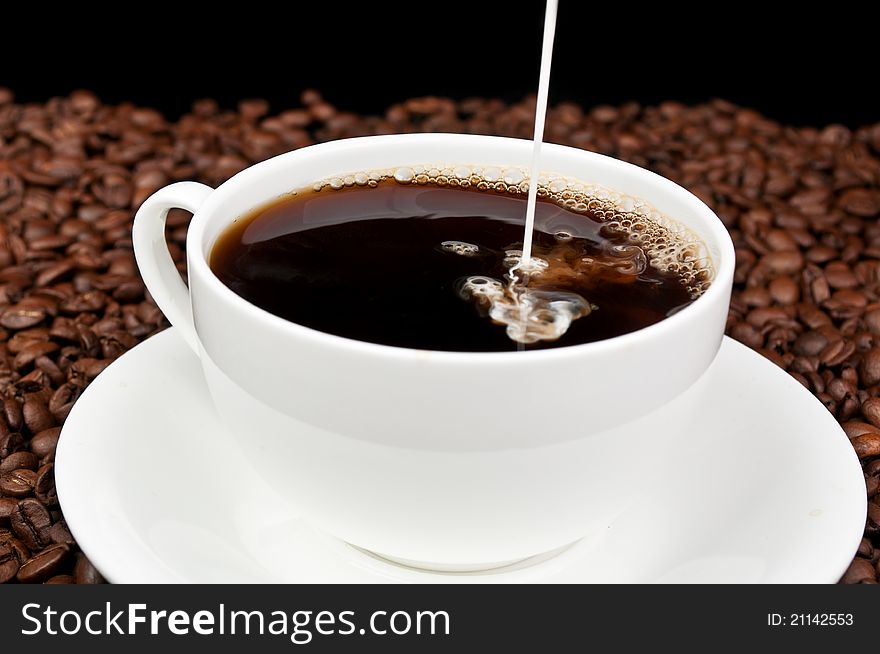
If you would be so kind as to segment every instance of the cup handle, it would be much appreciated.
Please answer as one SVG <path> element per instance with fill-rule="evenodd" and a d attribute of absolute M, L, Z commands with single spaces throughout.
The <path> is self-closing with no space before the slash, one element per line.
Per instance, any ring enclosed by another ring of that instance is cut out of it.
<path fill-rule="evenodd" d="M 178 182 L 162 188 L 147 199 L 138 210 L 133 223 L 132 238 L 135 257 L 143 279 L 147 288 L 157 304 L 171 323 L 179 332 L 190 347 L 198 354 L 198 342 L 193 320 L 189 289 L 182 279 L 170 255 L 165 238 L 164 229 L 168 211 L 173 208 L 180 208 L 195 213 L 199 207 L 213 191 L 211 187 L 195 182 Z"/>

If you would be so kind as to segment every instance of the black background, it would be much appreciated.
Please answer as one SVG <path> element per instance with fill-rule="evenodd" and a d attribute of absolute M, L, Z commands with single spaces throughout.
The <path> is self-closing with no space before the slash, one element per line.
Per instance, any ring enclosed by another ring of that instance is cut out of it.
<path fill-rule="evenodd" d="M 12 87 L 20 101 L 39 101 L 81 87 L 92 88 L 107 102 L 131 101 L 157 107 L 172 117 L 186 111 L 194 99 L 211 95 L 230 108 L 244 97 L 267 97 L 276 110 L 298 105 L 303 88 L 318 87 L 329 101 L 344 110 L 375 113 L 408 96 L 435 94 L 460 98 L 475 95 L 517 100 L 536 88 L 543 9 L 542 0 L 347 3 L 322 0 L 309 3 L 235 3 L 226 11 L 220 5 L 140 3 L 51 7 L 38 3 L 5 5 L 2 18 L 0 84 Z M 635 100 L 649 105 L 669 98 L 689 103 L 720 97 L 753 107 L 785 123 L 824 125 L 835 121 L 854 126 L 879 121 L 877 10 L 835 2 L 810 11 L 802 4 L 795 15 L 780 16 L 780 7 L 771 3 L 704 3 L 693 8 L 669 3 L 617 3 L 610 8 L 579 0 L 561 0 L 550 102 L 573 100 L 587 107 Z"/>

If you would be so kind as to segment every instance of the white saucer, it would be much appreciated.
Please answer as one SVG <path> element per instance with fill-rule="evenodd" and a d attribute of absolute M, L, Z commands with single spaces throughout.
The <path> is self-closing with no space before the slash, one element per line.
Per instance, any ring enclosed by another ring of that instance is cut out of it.
<path fill-rule="evenodd" d="M 480 574 L 434 574 L 388 563 L 313 529 L 267 487 L 241 457 L 213 410 L 197 360 L 173 329 L 138 345 L 102 373 L 79 399 L 65 424 L 57 452 L 55 481 L 66 519 L 80 546 L 111 582 L 289 582 L 294 583 L 479 582 L 836 582 L 848 566 L 863 532 L 866 498 L 859 462 L 837 422 L 811 394 L 776 366 L 737 342 L 726 338 L 716 362 L 698 383 L 712 385 L 703 409 L 705 428 L 682 453 L 675 469 L 658 470 L 656 479 L 645 479 L 641 498 L 600 536 L 580 542 L 551 558 Z"/>

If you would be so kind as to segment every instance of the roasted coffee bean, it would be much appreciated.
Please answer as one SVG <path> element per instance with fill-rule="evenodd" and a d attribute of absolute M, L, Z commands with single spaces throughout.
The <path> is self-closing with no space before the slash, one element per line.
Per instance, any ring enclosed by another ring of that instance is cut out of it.
<path fill-rule="evenodd" d="M 54 466 L 51 462 L 41 466 L 37 472 L 37 476 L 34 483 L 34 496 L 47 507 L 51 508 L 58 505 L 57 493 L 55 487 Z M 880 439 L 878 439 L 878 445 L 880 445 Z"/>
<path fill-rule="evenodd" d="M 9 497 L 22 498 L 32 495 L 37 475 L 35 471 L 26 469 L 18 469 L 0 475 L 0 493 Z"/>
<path fill-rule="evenodd" d="M 65 584 L 75 584 L 76 582 L 75 578 L 71 575 L 62 574 L 53 576 L 43 583 L 48 585 Z"/>
<path fill-rule="evenodd" d="M 31 556 L 31 552 L 25 544 L 18 538 L 14 532 L 7 529 L 0 528 L 0 545 L 5 544 L 12 548 L 15 555 L 19 562 L 22 562 L 26 560 Z"/>
<path fill-rule="evenodd" d="M 868 507 L 866 525 L 866 535 L 876 537 L 880 534 L 880 504 L 878 504 L 873 500 L 868 502 Z"/>
<path fill-rule="evenodd" d="M 31 394 L 25 399 L 23 407 L 23 414 L 26 425 L 30 432 L 35 434 L 55 426 L 55 420 L 44 401 Z"/>
<path fill-rule="evenodd" d="M 765 255 L 762 259 L 762 264 L 772 271 L 777 274 L 792 275 L 800 272 L 804 264 L 803 255 L 797 250 L 791 251 L 772 252 Z"/>
<path fill-rule="evenodd" d="M 61 432 L 61 428 L 55 427 L 38 432 L 30 441 L 30 447 L 32 452 L 38 457 L 42 458 L 54 452 Z"/>
<path fill-rule="evenodd" d="M 10 516 L 10 524 L 13 531 L 29 549 L 36 551 L 40 550 L 51 542 L 49 531 L 52 524 L 51 516 L 45 506 L 37 500 L 32 498 L 28 498 L 20 501 Z"/>
<path fill-rule="evenodd" d="M 875 457 L 880 455 L 880 434 L 863 434 L 851 440 L 852 445 L 860 459 Z"/>
<path fill-rule="evenodd" d="M 3 404 L 5 420 L 10 429 L 14 431 L 20 431 L 24 425 L 22 406 L 20 402 L 13 397 L 9 397 L 5 399 Z"/>
<path fill-rule="evenodd" d="M 82 385 L 77 384 L 70 382 L 61 385 L 53 394 L 49 401 L 48 406 L 53 415 L 59 422 L 63 422 L 72 408 L 74 402 L 78 397 L 82 390 Z"/>
<path fill-rule="evenodd" d="M 52 542 L 57 543 L 61 543 L 73 546 L 75 545 L 75 541 L 65 522 L 63 519 L 53 524 L 48 531 L 48 534 Z"/>
<path fill-rule="evenodd" d="M 869 499 L 875 496 L 880 488 L 880 478 L 873 476 L 865 476 L 866 494 Z"/>
<path fill-rule="evenodd" d="M 872 397 L 864 401 L 861 407 L 862 413 L 869 422 L 876 427 L 880 427 L 880 398 Z"/>
<path fill-rule="evenodd" d="M 104 579 L 101 575 L 84 554 L 80 552 L 76 554 L 76 562 L 74 568 L 74 576 L 77 584 L 96 584 L 103 583 Z"/>
<path fill-rule="evenodd" d="M 831 262 L 824 268 L 824 275 L 828 283 L 832 288 L 839 289 L 852 289 L 859 285 L 859 282 L 848 266 L 842 262 Z"/>
<path fill-rule="evenodd" d="M 12 471 L 18 469 L 36 470 L 39 464 L 39 458 L 34 453 L 26 451 L 19 451 L 11 454 L 0 461 L 0 474 Z"/>
<path fill-rule="evenodd" d="M 828 338 L 818 331 L 809 331 L 804 333 L 796 339 L 793 348 L 796 353 L 803 356 L 815 356 L 820 354 L 828 344 Z"/>
<path fill-rule="evenodd" d="M 69 546 L 62 544 L 52 544 L 33 556 L 22 564 L 16 575 L 17 580 L 22 583 L 41 583 L 56 574 L 69 554 Z"/>
<path fill-rule="evenodd" d="M 15 330 L 28 328 L 40 324 L 47 316 L 45 308 L 34 306 L 27 306 L 17 305 L 4 310 L 0 316 L 0 325 L 6 328 Z"/>
<path fill-rule="evenodd" d="M 835 378 L 828 383 L 826 387 L 827 392 L 832 396 L 834 400 L 839 402 L 848 397 L 852 397 L 855 393 L 855 387 L 845 381 L 841 378 Z"/>
<path fill-rule="evenodd" d="M 791 276 L 781 276 L 770 281 L 768 288 L 769 294 L 773 301 L 779 304 L 786 305 L 796 304 L 800 296 L 800 288 Z"/>
<path fill-rule="evenodd" d="M 11 515 L 18 503 L 16 499 L 9 497 L 0 497 L 0 526 L 7 526 Z"/>
<path fill-rule="evenodd" d="M 864 354 L 859 368 L 859 372 L 861 381 L 864 386 L 873 386 L 880 383 L 880 347 L 869 350 Z"/>
<path fill-rule="evenodd" d="M 17 332 L 8 339 L 7 348 L 10 352 L 19 353 L 23 350 L 35 344 L 41 344 L 49 341 L 49 332 L 44 328 L 38 327 Z"/>
<path fill-rule="evenodd" d="M 862 558 L 856 557 L 842 577 L 841 582 L 847 584 L 855 584 L 867 579 L 873 580 L 876 579 L 876 572 L 870 561 Z"/>
<path fill-rule="evenodd" d="M 21 450 L 25 447 L 25 441 L 21 434 L 17 432 L 8 432 L 4 434 L 0 434 L 0 459 L 4 459 L 12 454 Z"/>
<path fill-rule="evenodd" d="M 731 329 L 730 335 L 737 340 L 755 349 L 763 347 L 764 341 L 764 337 L 759 329 L 746 322 L 742 322 L 734 325 Z"/>
<path fill-rule="evenodd" d="M 855 438 L 864 434 L 880 434 L 880 429 L 871 424 L 858 421 L 847 421 L 842 424 L 845 434 L 851 439 Z"/>
<path fill-rule="evenodd" d="M 13 367 L 19 371 L 31 365 L 39 357 L 50 354 L 58 350 L 59 346 L 55 343 L 47 341 L 46 342 L 34 343 L 29 345 L 21 350 L 16 356 L 13 362 Z"/>
<path fill-rule="evenodd" d="M 873 309 L 865 313 L 864 316 L 865 325 L 870 332 L 876 334 L 880 334 L 880 309 Z"/>
<path fill-rule="evenodd" d="M 20 567 L 20 563 L 14 549 L 8 544 L 0 542 L 0 584 L 6 583 L 14 579 Z"/>

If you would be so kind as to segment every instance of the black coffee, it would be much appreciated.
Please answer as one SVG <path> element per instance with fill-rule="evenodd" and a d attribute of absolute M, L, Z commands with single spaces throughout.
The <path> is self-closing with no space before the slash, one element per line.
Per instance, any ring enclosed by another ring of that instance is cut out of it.
<path fill-rule="evenodd" d="M 521 283 L 511 286 L 509 270 L 521 252 L 526 199 L 521 186 L 473 183 L 463 186 L 408 179 L 403 183 L 390 177 L 366 184 L 301 191 L 239 219 L 222 234 L 211 253 L 210 267 L 226 285 L 250 302 L 284 319 L 321 331 L 353 339 L 401 347 L 451 351 L 503 351 L 576 345 L 613 337 L 652 325 L 691 303 L 708 284 L 708 270 L 701 268 L 693 247 L 664 228 L 625 210 L 578 194 L 567 197 L 544 188 L 537 206 L 533 256 L 538 265 L 515 274 Z M 544 336 L 512 339 L 527 323 Z M 559 337 L 543 334 L 547 327 L 564 333 Z"/>

